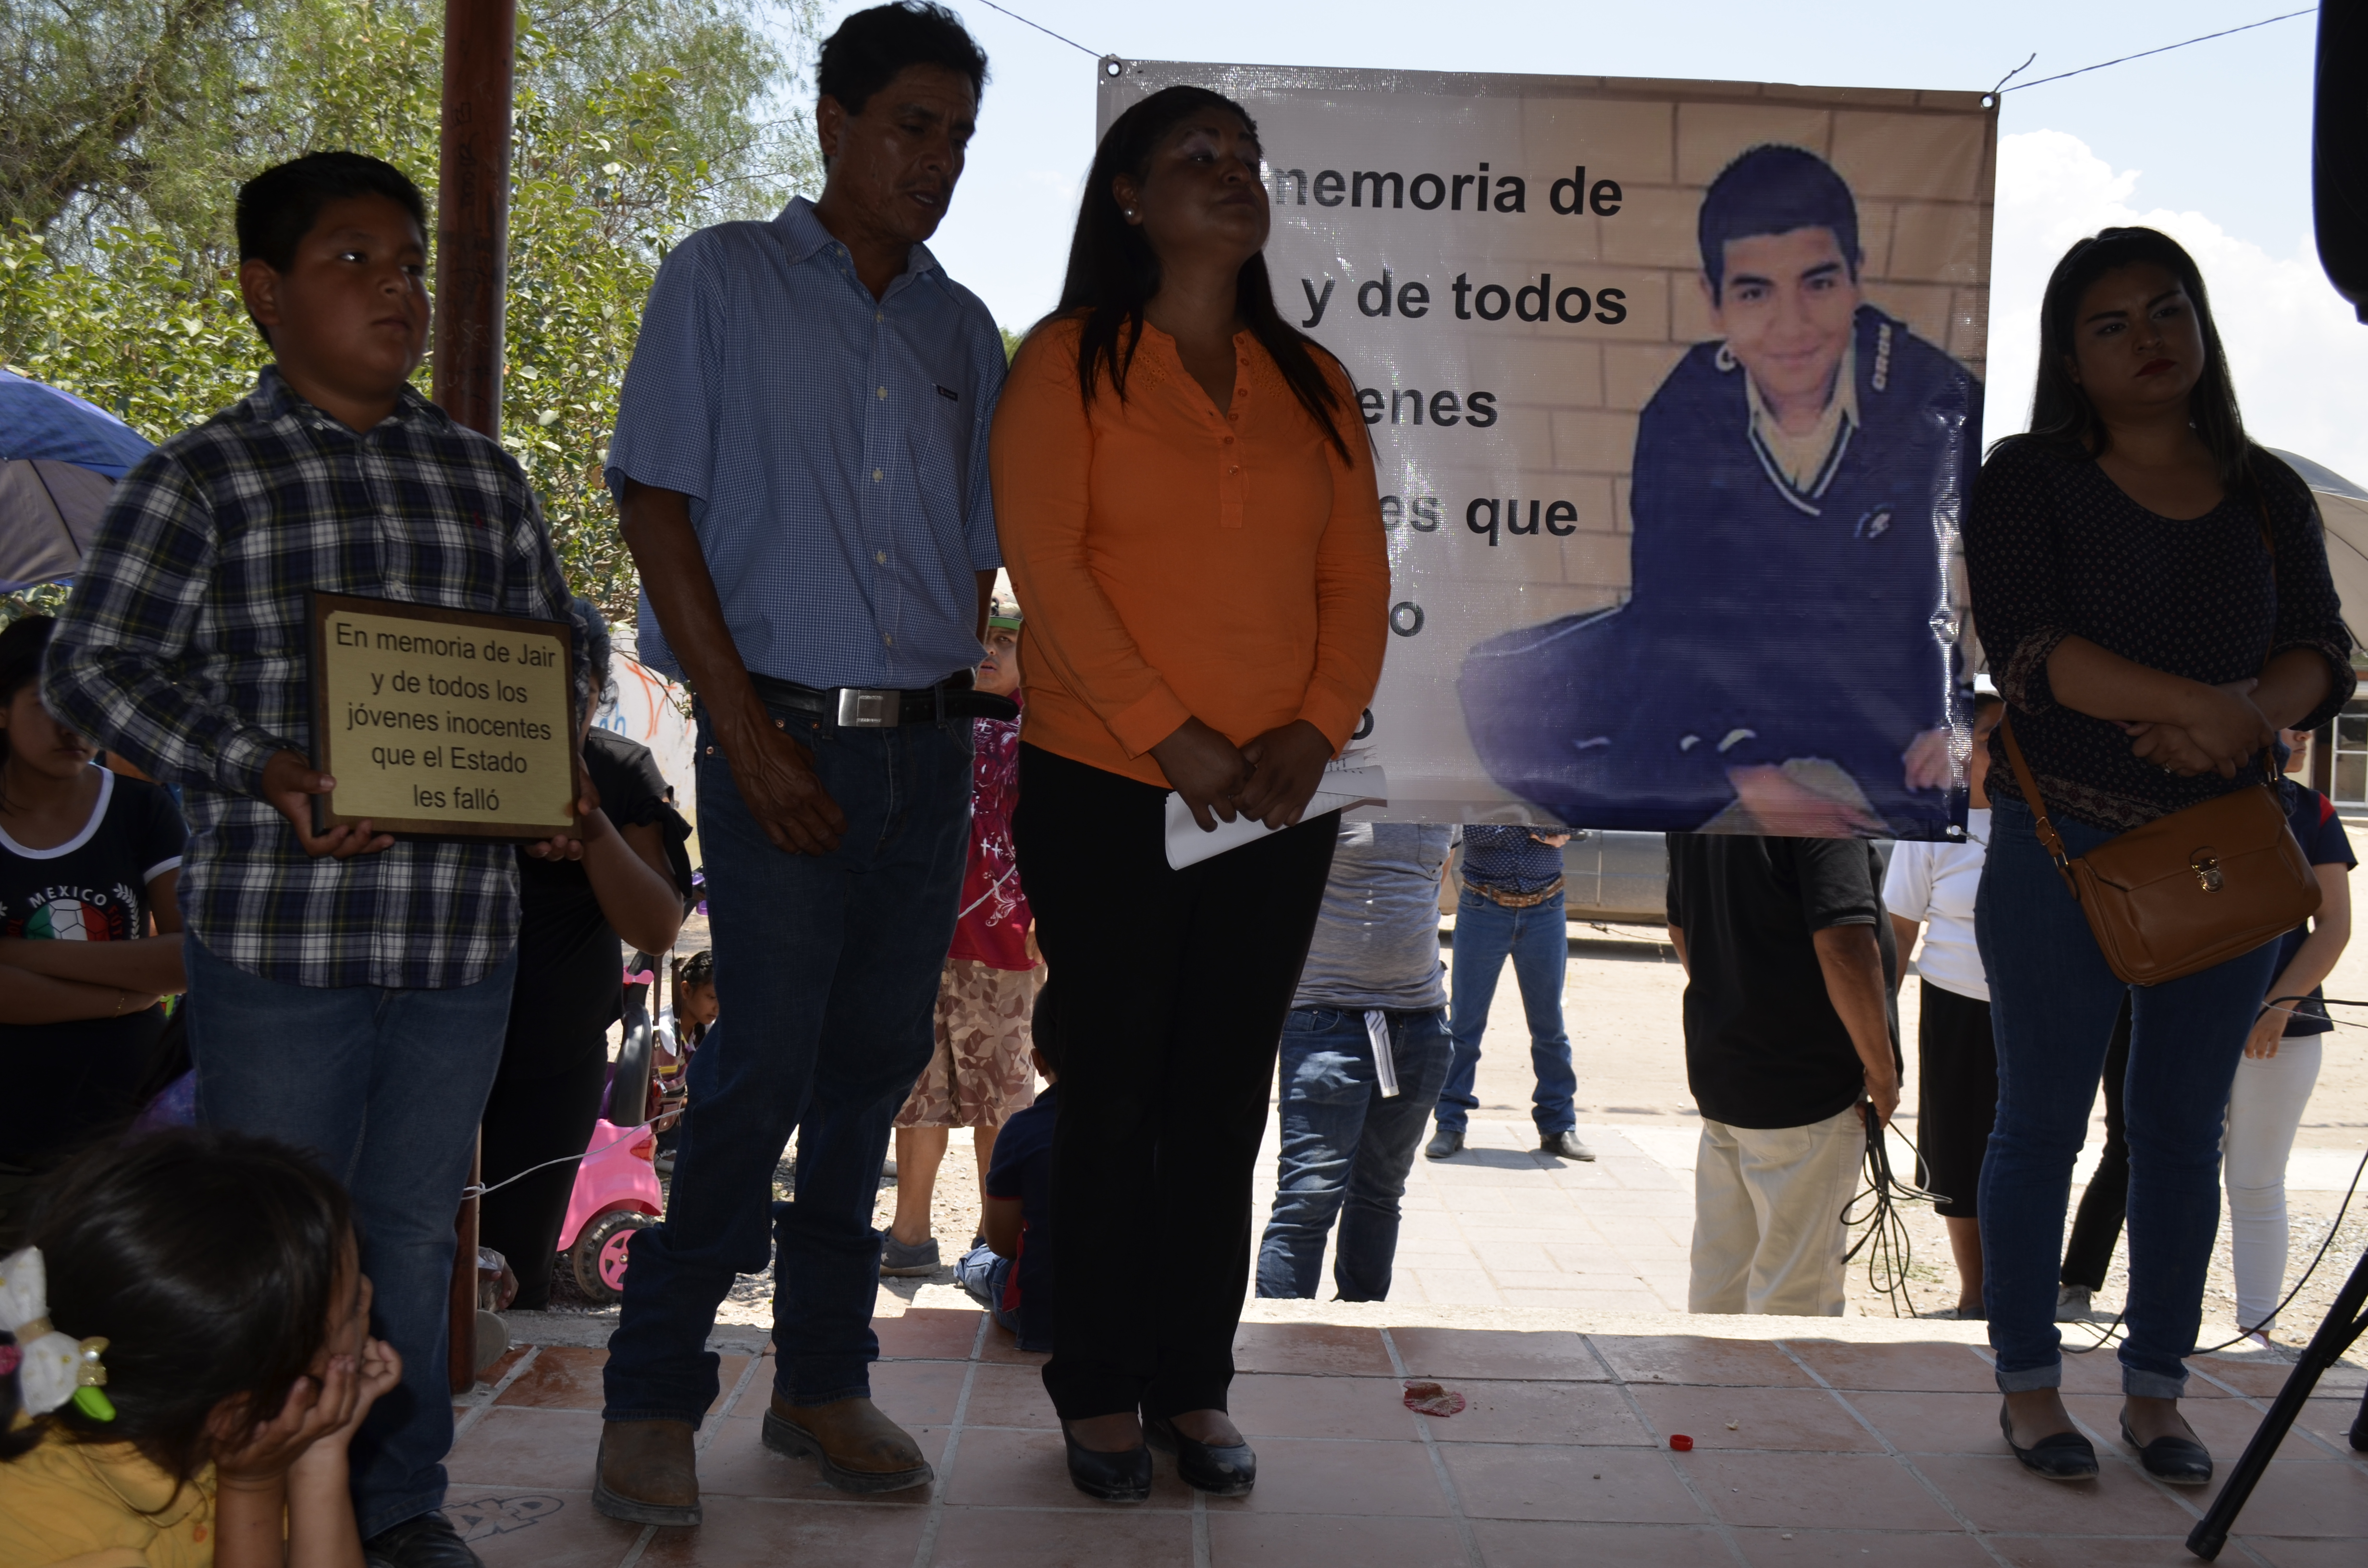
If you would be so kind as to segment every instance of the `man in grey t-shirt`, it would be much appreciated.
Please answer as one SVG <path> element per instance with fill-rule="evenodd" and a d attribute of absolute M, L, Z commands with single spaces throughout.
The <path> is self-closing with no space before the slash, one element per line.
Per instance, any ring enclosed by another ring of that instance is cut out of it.
<path fill-rule="evenodd" d="M 1337 1216 L 1341 1225 L 1334 1278 L 1340 1301 L 1380 1301 L 1388 1295 L 1400 1221 L 1399 1204 L 1418 1142 L 1445 1077 L 1452 1054 L 1439 937 L 1440 881 L 1459 829 L 1449 825 L 1343 823 L 1315 935 L 1281 1040 L 1281 1163 L 1277 1196 L 1258 1258 L 1258 1296 L 1314 1299 L 1326 1238 Z"/>

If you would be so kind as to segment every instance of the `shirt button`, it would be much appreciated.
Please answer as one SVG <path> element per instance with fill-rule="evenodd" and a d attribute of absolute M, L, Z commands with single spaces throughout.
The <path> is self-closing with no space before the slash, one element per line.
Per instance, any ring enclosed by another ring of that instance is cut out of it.
<path fill-rule="evenodd" d="M 883 634 L 883 643 L 893 645 L 893 634 Z"/>
<path fill-rule="evenodd" d="M 875 562 L 878 563 L 884 563 L 887 558 L 884 551 L 875 552 Z"/>
<path fill-rule="evenodd" d="M 883 477 L 883 471 L 875 467 L 873 477 L 875 483 L 882 482 Z"/>
<path fill-rule="evenodd" d="M 884 385 L 878 387 L 878 395 L 880 399 L 885 400 L 888 394 L 888 389 Z"/>

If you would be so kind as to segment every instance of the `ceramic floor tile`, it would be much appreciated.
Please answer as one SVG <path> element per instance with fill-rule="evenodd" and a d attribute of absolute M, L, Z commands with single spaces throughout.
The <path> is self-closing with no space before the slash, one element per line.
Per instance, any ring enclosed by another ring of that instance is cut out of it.
<path fill-rule="evenodd" d="M 2108 1538 L 2052 1535 L 1984 1533 L 1982 1541 L 2014 1568 L 2191 1568 L 2199 1561 L 2184 1549 L 2184 1528 L 2176 1534 L 2153 1537 Z M 2288 1563 L 2271 1552 L 2269 1560 L 2280 1568 L 2337 1568 L 2335 1561 Z M 2244 1562 L 2244 1551 L 2233 1545 L 2224 1550 L 2220 1561 L 2232 1563 Z M 2358 1568 L 2357 1545 L 2346 1543 L 2355 1555 L 2342 1560 L 2344 1568 Z"/>
<path fill-rule="evenodd" d="M 2239 1517 L 2239 1530 L 2248 1523 L 2255 1529 L 2272 1530 L 2279 1536 L 2368 1538 L 2368 1471 L 2346 1462 L 2293 1462 L 2282 1459 L 2272 1462 L 2257 1485 Z M 2208 1507 L 2225 1484 L 2231 1466 L 2224 1460 L 2214 1483 L 2187 1494 L 2199 1509 Z"/>
<path fill-rule="evenodd" d="M 1721 1518 L 1734 1525 L 1797 1529 L 1834 1525 L 1842 1521 L 1871 1530 L 1946 1530 L 1957 1528 L 1955 1519 L 1893 1458 L 1877 1454 L 1820 1454 L 1712 1449 L 1677 1457 Z"/>
<path fill-rule="evenodd" d="M 2202 1442 L 2225 1465 L 2233 1462 L 2244 1449 L 2261 1423 L 2264 1414 L 2247 1400 L 2223 1398 L 2181 1400 L 2181 1411 Z M 2065 1403 L 2074 1416 L 2088 1427 L 2098 1442 L 2127 1449 L 2119 1437 L 2119 1415 L 2124 1401 L 2116 1395 L 2067 1395 Z M 2323 1460 L 2330 1456 L 2307 1439 L 2290 1434 L 2278 1451 L 2280 1459 Z"/>
<path fill-rule="evenodd" d="M 1462 1536 L 1451 1520 L 1399 1517 L 1377 1518 L 1312 1515 L 1263 1514 L 1212 1506 L 1208 1521 L 1211 1568 L 1307 1568 L 1314 1564 L 1354 1564 L 1356 1568 L 1470 1568 Z"/>
<path fill-rule="evenodd" d="M 1884 1568 L 1993 1568 L 1994 1560 L 1969 1532 L 1910 1534 L 1826 1529 L 1782 1530 L 1770 1528 L 1736 1528 L 1732 1534 L 1747 1562 L 1756 1568 L 1847 1568 L 1852 1564 L 1882 1564 Z"/>
<path fill-rule="evenodd" d="M 1671 1468 L 1668 1456 L 1649 1450 L 1455 1443 L 1443 1450 L 1463 1512 L 1472 1518 L 1549 1519 L 1607 1523 L 1703 1524 L 1702 1513 Z"/>
<path fill-rule="evenodd" d="M 2265 1358 L 2254 1360 L 2214 1356 L 2192 1358 L 2188 1363 L 2191 1372 L 2200 1373 L 2241 1393 L 2267 1401 L 2274 1398 L 2284 1387 L 2294 1370 L 2292 1364 Z M 2356 1403 L 2361 1396 L 2363 1376 L 2353 1369 L 2340 1366 L 2329 1369 L 2316 1384 L 2313 1394 L 2329 1396 L 2348 1392 Z M 2191 1379 L 2191 1386 L 2203 1380 Z"/>
<path fill-rule="evenodd" d="M 1481 1519 L 1471 1525 L 1486 1568 L 1571 1568 L 1572 1564 L 1602 1564 L 1609 1568 L 1696 1568 L 1732 1562 L 1717 1531 L 1701 1528 Z"/>
<path fill-rule="evenodd" d="M 1787 1340 L 1785 1346 L 1836 1389 L 1906 1392 L 1995 1392 L 1996 1382 L 1991 1369 L 1966 1347 L 1952 1344 L 1849 1344 L 1804 1338 Z"/>
<path fill-rule="evenodd" d="M 537 1348 L 534 1358 L 520 1375 L 495 1402 L 498 1405 L 598 1411 L 604 1406 L 603 1373 L 607 1358 L 606 1349 L 571 1346 L 547 1346 Z M 732 1377 L 721 1378 L 721 1387 L 727 1392 L 736 1376 L 736 1369 Z M 745 1366 L 746 1357 L 736 1358 Z"/>
<path fill-rule="evenodd" d="M 870 1376 L 872 1401 L 885 1415 L 906 1428 L 950 1426 L 969 1367 L 967 1363 L 935 1361 L 883 1361 L 873 1364 Z M 769 1384 L 759 1388 L 753 1379 L 737 1415 L 760 1415 L 772 1398 Z"/>
<path fill-rule="evenodd" d="M 1019 1427 L 1044 1430 L 1058 1430 L 1058 1419 L 1037 1367 L 982 1364 L 976 1369 L 963 1418 L 965 1426 Z"/>
<path fill-rule="evenodd" d="M 1767 1387 L 1815 1387 L 1814 1381 L 1774 1345 L 1759 1340 L 1685 1335 L 1596 1335 L 1591 1340 L 1617 1374 L 1631 1381 Z"/>
<path fill-rule="evenodd" d="M 1900 1450 L 1911 1453 L 1955 1453 L 1994 1455 L 2005 1453 L 1997 1418 L 2002 1401 L 1997 1392 L 1903 1392 L 1845 1391 L 1843 1397 Z"/>
<path fill-rule="evenodd" d="M 760 1417 L 733 1417 L 712 1423 L 712 1436 L 698 1458 L 701 1494 L 813 1502 L 859 1501 L 907 1509 L 928 1505 L 932 1495 L 932 1486 L 925 1484 L 894 1493 L 860 1495 L 840 1491 L 824 1481 L 817 1461 L 783 1455 L 763 1446 Z M 928 1460 L 941 1472 L 947 1432 L 943 1426 L 915 1426 L 908 1428 Z"/>
<path fill-rule="evenodd" d="M 1340 1514 L 1374 1517 L 1446 1517 L 1452 1512 L 1427 1448 L 1417 1439 L 1399 1442 L 1361 1442 L 1264 1439 L 1259 1441 L 1258 1487 L 1245 1500 L 1210 1500 L 1209 1509 L 1272 1514 Z"/>
<path fill-rule="evenodd" d="M 1421 1419 L 1406 1409 L 1402 1381 L 1394 1378 L 1312 1377 L 1277 1374 L 1243 1374 L 1235 1377 L 1229 1392 L 1228 1410 L 1239 1427 L 1255 1442 L 1270 1437 L 1353 1439 L 1403 1441 L 1418 1437 L 1417 1424 Z"/>
<path fill-rule="evenodd" d="M 1607 1375 L 1581 1335 L 1572 1332 L 1401 1327 L 1388 1331 L 1410 1376 L 1435 1379 L 1546 1379 L 1559 1381 L 1600 1381 Z"/>
<path fill-rule="evenodd" d="M 466 1544 L 478 1553 L 486 1568 L 536 1568 L 540 1565 L 564 1562 L 575 1568 L 604 1568 L 621 1562 L 641 1535 L 641 1527 L 617 1523 L 596 1513 L 588 1491 L 497 1488 L 455 1483 L 450 1487 L 442 1511 Z"/>
<path fill-rule="evenodd" d="M 970 1358 L 984 1312 L 974 1310 L 934 1309 L 909 1309 L 898 1317 L 876 1317 L 872 1324 L 880 1343 L 880 1356 L 884 1358 L 917 1358 L 962 1360 Z"/>
<path fill-rule="evenodd" d="M 1233 1353 L 1236 1370 L 1310 1375 L 1392 1376 L 1393 1369 L 1378 1328 L 1312 1324 L 1245 1324 L 1237 1328 Z"/>
<path fill-rule="evenodd" d="M 927 1510 L 854 1502 L 784 1502 L 746 1497 L 714 1496 L 702 1498 L 703 1522 L 696 1530 L 658 1529 L 640 1562 L 656 1568 L 773 1568 L 782 1562 L 910 1563 L 927 1524 Z"/>
<path fill-rule="evenodd" d="M 1602 1383 L 1568 1383 L 1475 1380 L 1449 1382 L 1466 1398 L 1466 1409 L 1449 1418 L 1426 1418 L 1431 1434 L 1438 1441 L 1645 1446 L 1656 1440 L 1636 1420 L 1620 1389 Z"/>
<path fill-rule="evenodd" d="M 1029 1508 L 1081 1509 L 1119 1515 L 1133 1510 L 1166 1511 L 1190 1509 L 1192 1494 L 1174 1473 L 1172 1464 L 1155 1457 L 1155 1479 L 1149 1502 L 1133 1505 L 1101 1503 L 1076 1490 L 1068 1477 L 1063 1437 L 1056 1431 L 965 1431 L 951 1467 L 951 1480 L 939 1480 L 949 1505 Z M 1266 1460 L 1261 1456 L 1261 1484 Z"/>
<path fill-rule="evenodd" d="M 985 1362 L 1041 1367 L 1051 1359 L 1049 1352 L 1027 1351 L 1019 1348 L 1015 1336 L 1008 1331 L 990 1324 L 987 1327 L 984 1344 L 979 1350 L 977 1358 Z"/>
<path fill-rule="evenodd" d="M 2296 1425 L 2319 1435 L 2340 1451 L 2350 1456 L 2357 1462 L 2368 1463 L 2368 1455 L 2350 1449 L 2349 1434 L 2353 1424 L 2362 1415 L 2362 1400 L 2357 1396 L 2335 1398 L 2314 1398 L 2307 1401 Z"/>
<path fill-rule="evenodd" d="M 1498 1305 L 1505 1304 L 1495 1282 L 1484 1269 L 1420 1269 L 1408 1271 L 1421 1285 L 1429 1301 L 1437 1304 Z"/>
<path fill-rule="evenodd" d="M 2362 1556 L 2361 1543 L 2354 1540 L 2309 1540 L 2278 1539 L 2238 1533 L 2246 1547 L 2276 1568 L 2358 1568 Z M 2078 1564 L 2071 1564 L 2068 1568 L 2083 1568 Z"/>
<path fill-rule="evenodd" d="M 1881 1452 L 1881 1444 L 1831 1393 L 1819 1390 L 1632 1385 L 1632 1392 L 1651 1431 L 1647 1441 L 1665 1442 L 1672 1433 L 1692 1437 L 1696 1449 Z"/>
<path fill-rule="evenodd" d="M 2100 1478 L 2082 1483 L 2053 1483 L 2030 1474 L 2009 1453 L 1987 1456 L 1918 1456 L 1912 1462 L 1977 1528 L 1987 1530 L 2105 1535 L 2185 1534 L 2194 1517 L 2144 1476 L 2137 1467 L 2100 1449 Z"/>
<path fill-rule="evenodd" d="M 445 1463 L 452 1483 L 518 1488 L 588 1489 L 592 1483 L 602 1425 L 597 1410 L 498 1407 L 489 1410 L 454 1446 Z"/>

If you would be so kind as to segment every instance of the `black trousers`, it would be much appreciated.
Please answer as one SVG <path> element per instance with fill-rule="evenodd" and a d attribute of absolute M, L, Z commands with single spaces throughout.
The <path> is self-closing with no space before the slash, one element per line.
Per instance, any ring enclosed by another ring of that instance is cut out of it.
<path fill-rule="evenodd" d="M 573 1157 L 586 1153 L 608 1074 L 604 1043 L 597 1039 L 576 1065 L 557 1073 L 527 1078 L 497 1077 L 482 1117 L 484 1179 L 489 1186 L 547 1161 L 561 1160 L 484 1196 L 480 1202 L 479 1242 L 504 1254 L 519 1281 L 514 1308 L 537 1311 L 547 1307 L 560 1233 L 579 1165 Z"/>
<path fill-rule="evenodd" d="M 2102 1071 L 2107 1136 L 2099 1165 L 2084 1190 L 2070 1233 L 2059 1278 L 2061 1283 L 2101 1289 L 2125 1219 L 2129 1181 L 2129 1154 L 2123 1108 L 2123 1089 L 2129 1063 L 2133 1017 L 2130 1002 L 2124 1000 L 2110 1042 Z"/>
<path fill-rule="evenodd" d="M 1166 790 L 1022 744 L 1014 834 L 1019 869 L 1057 1001 L 1050 1028 L 1060 1094 L 1052 1164 L 1055 1351 L 1042 1376 L 1057 1413 L 1066 1420 L 1138 1410 L 1151 1418 L 1227 1405 L 1231 1354 L 1250 1270 L 1252 1179 L 1283 1026 L 1318 915 L 1339 822 L 1333 812 L 1177 871 L 1166 863 L 1162 822 Z"/>
<path fill-rule="evenodd" d="M 1920 982 L 1918 1125 L 1919 1186 L 1941 1197 L 1934 1209 L 1944 1217 L 1975 1219 L 1981 1167 L 1996 1116 L 1998 1095 L 1997 1056 L 1987 1002 L 1952 992 L 1926 979 Z"/>

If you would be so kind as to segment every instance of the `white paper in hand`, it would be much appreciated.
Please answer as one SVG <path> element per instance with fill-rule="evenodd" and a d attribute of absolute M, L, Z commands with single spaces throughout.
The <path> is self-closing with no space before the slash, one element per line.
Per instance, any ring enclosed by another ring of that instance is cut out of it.
<path fill-rule="evenodd" d="M 1213 832 L 1202 832 L 1179 793 L 1171 790 L 1165 799 L 1165 848 L 1170 868 L 1179 869 L 1269 835 L 1272 830 L 1244 815 L 1228 824 L 1220 818 Z M 1326 767 L 1322 782 L 1303 813 L 1303 818 L 1319 815 L 1363 801 L 1386 800 L 1388 788 L 1383 768 L 1375 766 L 1344 766 L 1337 760 Z"/>

